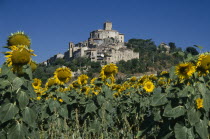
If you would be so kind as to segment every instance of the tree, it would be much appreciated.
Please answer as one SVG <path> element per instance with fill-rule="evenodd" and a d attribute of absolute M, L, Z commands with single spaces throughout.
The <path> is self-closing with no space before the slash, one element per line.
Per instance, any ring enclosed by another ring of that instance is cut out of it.
<path fill-rule="evenodd" d="M 170 48 L 170 51 L 173 52 L 175 51 L 176 47 L 175 43 L 171 42 L 168 43 L 168 44 Z"/>
<path fill-rule="evenodd" d="M 185 51 L 187 53 L 191 53 L 193 55 L 198 55 L 200 53 L 193 47 L 187 47 Z"/>

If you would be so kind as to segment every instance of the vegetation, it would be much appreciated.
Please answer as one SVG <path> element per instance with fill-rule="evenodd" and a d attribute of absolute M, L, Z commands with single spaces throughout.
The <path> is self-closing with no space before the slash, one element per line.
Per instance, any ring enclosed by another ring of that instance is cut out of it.
<path fill-rule="evenodd" d="M 24 51 L 27 55 L 33 56 L 32 50 L 18 45 L 14 48 L 8 45 L 9 50 L 5 53 L 7 57 L 7 62 L 1 67 L 0 74 L 0 138 L 4 139 L 21 138 L 168 138 L 187 139 L 189 138 L 196 139 L 200 138 L 205 139 L 209 137 L 210 130 L 209 126 L 210 102 L 210 77 L 209 73 L 210 69 L 210 53 L 205 53 L 198 55 L 184 54 L 185 59 L 180 63 L 170 68 L 169 72 L 163 71 L 157 75 L 145 75 L 139 78 L 134 76 L 120 84 L 116 84 L 116 76 L 118 73 L 118 67 L 114 64 L 105 65 L 101 69 L 97 77 L 91 79 L 86 75 L 82 74 L 76 79 L 72 79 L 72 70 L 64 66 L 55 69 L 50 78 L 47 79 L 45 86 L 41 85 L 42 80 L 38 79 L 34 79 L 32 74 L 31 57 L 25 57 L 25 55 L 19 55 Z M 15 60 L 17 55 L 24 59 L 24 62 Z"/>

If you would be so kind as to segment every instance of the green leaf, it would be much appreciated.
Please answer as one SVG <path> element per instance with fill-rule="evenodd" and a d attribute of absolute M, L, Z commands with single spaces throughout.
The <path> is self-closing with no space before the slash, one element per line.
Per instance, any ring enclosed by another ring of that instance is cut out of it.
<path fill-rule="evenodd" d="M 95 112 L 97 109 L 97 108 L 93 101 L 92 101 L 86 105 L 85 113 L 91 112 Z"/>
<path fill-rule="evenodd" d="M 11 103 L 6 103 L 8 104 L 4 104 L 1 108 L 0 106 L 0 119 L 2 123 L 6 122 L 6 121 L 10 120 L 17 114 L 19 110 L 17 106 L 15 104 Z"/>
<path fill-rule="evenodd" d="M 158 121 L 158 123 L 161 119 L 162 121 L 162 118 L 160 114 L 160 111 L 156 111 L 155 113 L 154 111 L 154 121 Z"/>
<path fill-rule="evenodd" d="M 60 105 L 57 101 L 58 100 L 53 100 L 51 99 L 49 103 L 49 108 L 51 112 L 55 112 L 54 111 L 59 109 Z"/>
<path fill-rule="evenodd" d="M 0 89 L 4 89 L 12 84 L 7 80 L 1 80 L 0 83 Z"/>
<path fill-rule="evenodd" d="M 27 106 L 29 102 L 29 98 L 27 93 L 23 91 L 19 91 L 17 95 L 17 97 L 19 104 L 20 108 L 23 109 Z"/>
<path fill-rule="evenodd" d="M 111 91 L 108 86 L 104 86 L 106 85 L 102 86 L 102 90 L 105 95 L 106 98 L 113 98 L 113 95 Z"/>
<path fill-rule="evenodd" d="M 104 102 L 105 109 L 110 112 L 114 111 L 113 110 L 112 103 L 111 105 L 110 101 L 105 101 L 107 102 Z"/>
<path fill-rule="evenodd" d="M 22 115 L 23 113 L 23 121 L 27 123 L 29 125 L 35 124 L 34 123 L 36 119 L 36 112 L 32 109 L 28 107 L 26 107 L 23 112 Z"/>
<path fill-rule="evenodd" d="M 199 123 L 200 118 L 198 112 L 193 108 L 188 111 L 187 112 L 188 121 L 189 121 L 192 126 L 194 126 L 198 121 Z"/>
<path fill-rule="evenodd" d="M 25 75 L 26 79 L 32 80 L 32 71 L 30 67 L 31 66 L 25 65 L 23 67 L 23 72 L 26 73 L 26 77 Z"/>
<path fill-rule="evenodd" d="M 175 73 L 175 66 L 174 66 L 170 68 L 169 75 L 170 79 L 176 79 L 177 77 L 177 75 Z"/>
<path fill-rule="evenodd" d="M 188 97 L 193 93 L 191 92 L 195 92 L 194 91 L 193 87 L 189 86 L 185 86 L 185 88 L 178 93 L 178 96 L 181 97 Z"/>
<path fill-rule="evenodd" d="M 203 95 L 203 99 L 204 101 L 203 102 L 204 108 L 208 113 L 210 109 L 210 93 L 206 93 L 204 97 Z"/>
<path fill-rule="evenodd" d="M 166 97 L 168 95 L 164 93 L 154 93 L 154 95 L 152 97 L 151 106 L 160 106 L 166 104 L 168 101 Z"/>
<path fill-rule="evenodd" d="M 18 123 L 17 124 L 13 126 L 13 127 L 8 130 L 8 139 L 15 139 L 13 138 L 18 139 L 24 139 L 25 137 L 26 130 L 25 129 L 22 124 Z"/>
<path fill-rule="evenodd" d="M 194 139 L 195 138 L 193 132 L 191 128 L 188 128 L 178 123 L 177 122 L 174 128 L 175 136 L 176 139 Z"/>
<path fill-rule="evenodd" d="M 23 82 L 21 78 L 17 77 L 12 81 L 13 86 L 13 90 L 16 90 L 20 88 L 23 84 Z"/>
<path fill-rule="evenodd" d="M 176 139 L 187 139 L 187 128 L 186 127 L 181 125 L 177 123 L 176 124 L 174 128 L 175 135 Z"/>
<path fill-rule="evenodd" d="M 105 100 L 104 95 L 103 97 L 100 93 L 98 96 L 97 94 L 97 101 L 100 106 L 105 102 Z"/>
<path fill-rule="evenodd" d="M 200 91 L 203 96 L 204 96 L 206 92 L 207 88 L 206 90 L 206 85 L 203 83 L 199 83 L 198 86 L 199 93 Z"/>
<path fill-rule="evenodd" d="M 194 47 L 196 47 L 200 49 L 204 49 L 203 48 L 202 46 L 194 45 Z"/>
<path fill-rule="evenodd" d="M 200 122 L 195 125 L 196 132 L 199 134 L 202 139 L 207 139 L 208 137 L 208 128 L 207 123 L 202 120 L 200 120 Z"/>
<path fill-rule="evenodd" d="M 62 117 L 67 118 L 68 118 L 68 112 L 67 107 L 68 106 L 64 105 L 59 109 L 58 108 L 58 112 Z"/>
<path fill-rule="evenodd" d="M 1 131 L 0 132 L 0 139 L 6 139 L 6 135 L 7 133 L 3 130 Z"/>
<path fill-rule="evenodd" d="M 163 115 L 163 116 L 167 117 L 171 117 L 176 118 L 181 116 L 185 114 L 186 111 L 184 107 L 182 106 L 178 106 L 174 108 L 171 107 L 171 104 L 168 104 L 165 109 Z"/>

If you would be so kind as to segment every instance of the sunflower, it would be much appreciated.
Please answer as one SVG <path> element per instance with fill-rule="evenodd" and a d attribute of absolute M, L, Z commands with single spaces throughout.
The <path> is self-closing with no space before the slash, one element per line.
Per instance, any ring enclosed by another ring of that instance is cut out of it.
<path fill-rule="evenodd" d="M 176 66 L 176 73 L 179 77 L 181 79 L 187 79 L 192 76 L 195 71 L 196 71 L 196 67 L 191 63 L 182 63 Z"/>
<path fill-rule="evenodd" d="M 82 86 L 81 92 L 85 94 L 87 97 L 88 95 L 93 96 L 90 94 L 91 88 L 89 86 L 84 86 L 83 88 Z"/>
<path fill-rule="evenodd" d="M 198 98 L 197 100 L 196 98 L 196 104 L 198 109 L 203 108 L 203 99 Z"/>
<path fill-rule="evenodd" d="M 45 85 L 46 88 L 51 87 L 53 85 L 57 85 L 59 82 L 57 78 L 52 77 L 48 79 Z"/>
<path fill-rule="evenodd" d="M 98 78 L 93 78 L 92 80 L 91 78 L 90 84 L 93 85 L 94 85 L 94 84 L 97 79 Z"/>
<path fill-rule="evenodd" d="M 73 81 L 71 85 L 72 88 L 79 88 L 80 86 L 77 80 L 75 81 Z"/>
<path fill-rule="evenodd" d="M 87 84 L 88 79 L 89 77 L 87 75 L 83 74 L 79 76 L 78 79 L 78 84 L 83 85 Z"/>
<path fill-rule="evenodd" d="M 153 92 L 153 91 L 155 87 L 153 83 L 149 80 L 147 81 L 145 81 L 143 85 L 143 87 L 145 90 L 145 91 L 149 93 L 149 92 Z"/>
<path fill-rule="evenodd" d="M 159 74 L 162 75 L 168 75 L 170 73 L 167 71 L 163 71 Z"/>
<path fill-rule="evenodd" d="M 17 32 L 12 34 L 8 37 L 7 44 L 9 46 L 13 46 L 13 45 L 17 46 L 20 45 L 24 45 L 28 47 L 29 48 L 31 44 L 31 41 L 29 37 L 25 34 L 23 33 L 25 32 Z"/>
<path fill-rule="evenodd" d="M 101 71 L 100 74 L 101 78 L 102 76 L 102 79 L 110 77 L 115 75 L 118 71 L 118 67 L 114 64 L 111 63 L 111 64 L 103 66 Z"/>
<path fill-rule="evenodd" d="M 115 84 L 112 86 L 112 90 L 119 90 L 121 87 L 121 85 L 119 84 Z"/>
<path fill-rule="evenodd" d="M 27 48 L 23 45 L 19 45 L 21 46 L 16 47 L 18 46 L 12 46 L 8 47 L 12 50 L 10 51 L 5 53 L 6 56 L 5 57 L 7 58 L 6 62 L 8 65 L 9 66 L 14 65 L 18 65 L 22 66 L 23 65 L 30 64 L 31 60 L 31 56 L 37 56 L 31 52 L 33 52 L 34 51 Z"/>
<path fill-rule="evenodd" d="M 139 85 L 143 85 L 144 82 L 148 80 L 149 80 L 149 79 L 148 75 L 145 75 L 141 77 L 138 81 Z"/>
<path fill-rule="evenodd" d="M 200 76 L 203 75 L 205 75 L 209 73 L 210 67 L 210 55 L 208 54 L 201 54 L 198 59 L 197 66 L 197 70 Z"/>
<path fill-rule="evenodd" d="M 33 81 L 32 85 L 34 89 L 39 89 L 41 87 L 42 81 L 40 79 L 34 78 Z"/>
<path fill-rule="evenodd" d="M 56 71 L 54 73 L 54 77 L 60 81 L 60 84 L 66 83 L 71 79 L 72 75 L 72 74 L 71 70 L 67 67 L 63 66 L 63 67 L 56 69 Z"/>
<path fill-rule="evenodd" d="M 158 79 L 156 75 L 152 74 L 150 75 L 148 75 L 148 79 L 151 80 L 155 81 L 156 80 Z"/>
<path fill-rule="evenodd" d="M 136 76 L 134 76 L 130 78 L 129 81 L 134 82 L 137 80 Z"/>
<path fill-rule="evenodd" d="M 160 77 L 158 80 L 157 84 L 160 86 L 163 86 L 167 84 L 167 78 L 163 77 Z"/>

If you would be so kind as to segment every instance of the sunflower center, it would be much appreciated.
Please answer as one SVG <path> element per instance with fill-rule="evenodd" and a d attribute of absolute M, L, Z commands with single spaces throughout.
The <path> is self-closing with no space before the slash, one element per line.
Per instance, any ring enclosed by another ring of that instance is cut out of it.
<path fill-rule="evenodd" d="M 13 51 L 13 53 L 11 59 L 13 64 L 16 65 L 24 65 L 29 63 L 31 59 L 31 55 L 29 51 L 25 49 L 21 49 L 23 50 L 19 50 Z"/>
<path fill-rule="evenodd" d="M 59 71 L 57 76 L 59 80 L 64 81 L 69 77 L 69 72 L 65 71 Z"/>

